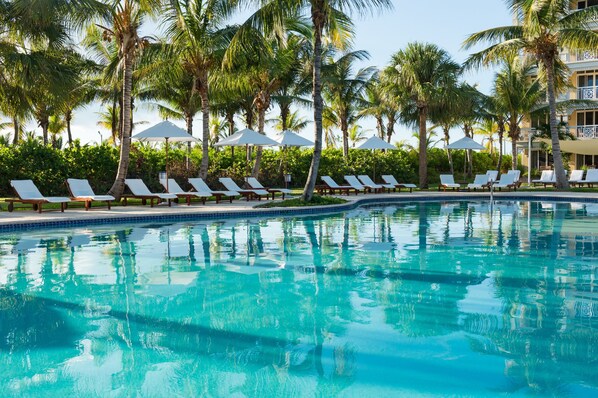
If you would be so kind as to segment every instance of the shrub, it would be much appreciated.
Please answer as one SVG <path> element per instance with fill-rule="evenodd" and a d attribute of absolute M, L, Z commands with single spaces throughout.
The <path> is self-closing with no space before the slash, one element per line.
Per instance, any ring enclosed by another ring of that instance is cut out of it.
<path fill-rule="evenodd" d="M 117 148 L 106 144 L 98 145 L 82 145 L 76 141 L 73 146 L 63 150 L 45 146 L 37 140 L 30 140 L 16 146 L 0 146 L 0 195 L 13 196 L 8 182 L 13 179 L 32 179 L 45 195 L 65 195 L 67 191 L 64 181 L 68 178 L 87 178 L 98 193 L 106 193 L 111 186 L 117 170 L 119 153 Z M 350 149 L 348 158 L 344 158 L 340 149 L 323 149 L 319 175 L 329 175 L 341 184 L 347 174 L 374 174 L 379 181 L 381 174 L 393 174 L 400 182 L 418 182 L 418 152 L 400 149 L 385 152 Z M 300 188 L 305 184 L 309 170 L 312 153 L 311 149 L 289 148 L 282 150 L 264 149 L 259 178 L 265 186 L 284 186 L 284 172 L 292 175 L 291 187 Z M 128 177 L 143 179 L 150 188 L 158 191 L 163 189 L 158 180 L 158 173 L 165 170 L 165 154 L 163 146 L 135 142 L 132 147 Z M 240 183 L 251 170 L 252 165 L 247 163 L 245 148 L 237 147 L 232 154 L 231 148 L 211 148 L 207 182 L 215 188 L 219 187 L 218 178 L 224 176 L 231 177 Z M 187 178 L 198 175 L 202 156 L 201 147 L 195 146 L 189 153 L 186 145 L 174 145 L 169 147 L 169 176 L 177 180 L 183 188 L 188 189 Z M 439 174 L 450 170 L 448 159 L 444 150 L 435 148 L 430 150 L 428 157 L 429 179 L 431 184 L 437 183 Z M 491 156 L 484 152 L 474 152 L 474 173 L 482 173 L 495 167 L 498 155 Z M 464 151 L 455 151 L 453 155 L 456 177 L 463 171 Z M 510 167 L 510 156 L 503 156 L 503 172 Z"/>

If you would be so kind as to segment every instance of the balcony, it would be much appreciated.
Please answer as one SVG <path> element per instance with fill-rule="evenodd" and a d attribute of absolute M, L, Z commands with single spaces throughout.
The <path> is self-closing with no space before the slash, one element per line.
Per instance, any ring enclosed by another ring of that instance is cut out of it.
<path fill-rule="evenodd" d="M 593 100 L 598 99 L 598 86 L 591 86 L 587 87 L 579 87 L 577 90 L 577 99 L 582 100 Z"/>
<path fill-rule="evenodd" d="M 587 61 L 598 60 L 598 51 L 591 50 L 587 50 L 585 51 L 577 51 L 575 55 L 575 60 L 571 62 L 580 62 Z"/>
<path fill-rule="evenodd" d="M 579 139 L 593 139 L 598 138 L 598 125 L 582 125 L 580 126 L 569 126 L 570 133 Z"/>

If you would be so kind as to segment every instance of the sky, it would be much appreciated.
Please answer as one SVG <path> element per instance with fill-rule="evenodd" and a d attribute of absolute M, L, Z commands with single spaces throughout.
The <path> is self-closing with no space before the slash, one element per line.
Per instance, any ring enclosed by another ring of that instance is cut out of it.
<path fill-rule="evenodd" d="M 462 42 L 469 34 L 493 27 L 512 24 L 512 19 L 503 0 L 393 0 L 394 6 L 392 10 L 355 19 L 355 27 L 354 50 L 367 50 L 370 54 L 370 58 L 358 67 L 371 66 L 383 67 L 387 65 L 392 54 L 414 41 L 434 43 L 449 52 L 457 62 L 463 62 L 469 53 L 461 49 Z M 82 143 L 98 142 L 101 136 L 105 140 L 110 134 L 108 130 L 103 130 L 97 126 L 98 114 L 102 109 L 101 104 L 91 104 L 85 108 L 76 110 L 72 127 L 74 138 L 80 138 Z M 465 74 L 465 78 L 469 83 L 477 84 L 481 92 L 490 93 L 494 70 L 482 70 Z M 134 117 L 136 121 L 147 120 L 148 124 L 139 127 L 137 131 L 161 121 L 156 112 L 140 105 Z M 393 140 L 411 140 L 411 129 L 397 124 L 397 133 Z M 375 134 L 375 125 L 373 121 L 364 120 L 360 123 L 368 132 L 368 137 Z M 313 140 L 313 124 L 301 134 L 307 138 Z M 201 115 L 197 116 L 194 125 L 197 129 L 201 124 Z M 456 140 L 462 135 L 458 130 L 451 133 Z M 272 136 L 275 134 L 271 127 L 267 128 L 267 134 Z M 303 115 L 313 120 L 308 111 L 302 111 Z M 184 127 L 184 122 L 172 121 Z M 41 135 L 41 130 L 37 128 L 37 133 Z"/>

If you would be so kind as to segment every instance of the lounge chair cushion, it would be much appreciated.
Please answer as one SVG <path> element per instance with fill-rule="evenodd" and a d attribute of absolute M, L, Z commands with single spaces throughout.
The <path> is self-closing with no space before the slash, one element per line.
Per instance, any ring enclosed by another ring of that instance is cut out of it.
<path fill-rule="evenodd" d="M 96 201 L 114 201 L 115 199 L 112 195 L 96 195 L 91 187 L 87 179 L 74 179 L 70 178 L 66 180 L 71 193 L 74 198 L 81 199 L 88 199 Z"/>
<path fill-rule="evenodd" d="M 125 183 L 129 188 L 134 196 L 144 197 L 151 197 L 153 196 L 162 199 L 177 199 L 177 195 L 169 193 L 152 193 L 141 179 L 126 179 Z"/>
<path fill-rule="evenodd" d="M 20 199 L 24 200 L 39 201 L 46 201 L 50 203 L 61 203 L 70 202 L 70 199 L 66 197 L 47 197 L 43 196 L 39 190 L 35 185 L 32 180 L 11 180 L 11 185 L 15 190 Z"/>

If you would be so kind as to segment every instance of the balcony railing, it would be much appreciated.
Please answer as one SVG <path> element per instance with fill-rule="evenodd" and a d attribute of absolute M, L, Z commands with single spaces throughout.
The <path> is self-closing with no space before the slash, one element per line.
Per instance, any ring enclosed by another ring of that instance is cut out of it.
<path fill-rule="evenodd" d="M 584 100 L 593 100 L 598 99 L 598 87 L 596 86 L 590 86 L 588 87 L 579 87 L 577 90 L 577 99 Z"/>
<path fill-rule="evenodd" d="M 570 132 L 575 136 L 580 139 L 589 139 L 598 138 L 598 125 L 582 125 L 578 126 L 570 126 Z"/>
<path fill-rule="evenodd" d="M 576 61 L 578 62 L 594 60 L 598 60 L 598 52 L 596 51 L 590 50 L 592 51 L 578 51 L 576 54 Z"/>

